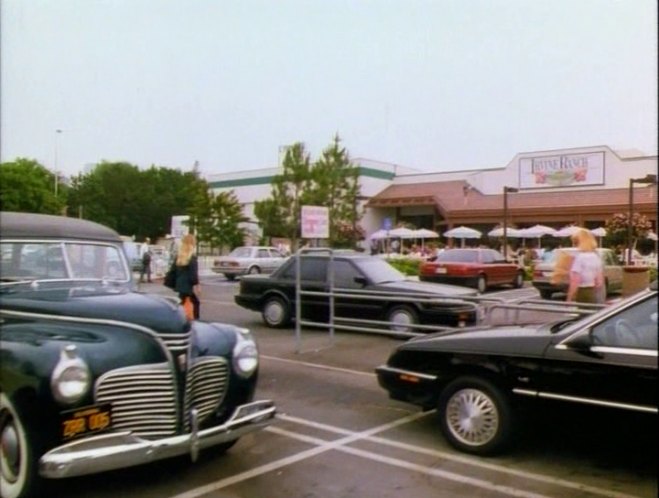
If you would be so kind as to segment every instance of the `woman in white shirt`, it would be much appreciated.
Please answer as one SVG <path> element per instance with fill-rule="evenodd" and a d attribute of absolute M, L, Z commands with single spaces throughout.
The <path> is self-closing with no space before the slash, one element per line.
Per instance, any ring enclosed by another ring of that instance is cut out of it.
<path fill-rule="evenodd" d="M 572 240 L 578 251 L 573 260 L 570 270 L 570 280 L 567 295 L 567 301 L 572 301 L 588 303 L 597 303 L 603 300 L 599 297 L 605 295 L 603 287 L 605 283 L 604 278 L 602 261 L 597 251 L 597 242 L 594 236 L 588 230 L 582 229 L 573 234 Z"/>

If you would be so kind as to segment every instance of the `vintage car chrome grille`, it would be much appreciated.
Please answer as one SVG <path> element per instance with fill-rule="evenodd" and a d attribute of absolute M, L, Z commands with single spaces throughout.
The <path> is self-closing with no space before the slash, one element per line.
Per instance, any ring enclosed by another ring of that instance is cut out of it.
<path fill-rule="evenodd" d="M 112 403 L 112 427 L 117 430 L 129 430 L 142 437 L 149 438 L 163 437 L 175 434 L 177 425 L 176 392 L 174 377 L 170 365 L 164 364 L 143 365 L 112 370 L 101 376 L 97 381 L 95 389 L 96 403 Z"/>
<path fill-rule="evenodd" d="M 172 352 L 174 355 L 181 352 L 187 352 L 189 347 L 190 341 L 191 333 L 181 334 L 159 334 L 168 350 Z"/>
<path fill-rule="evenodd" d="M 201 422 L 217 409 L 226 394 L 229 380 L 229 371 L 226 359 L 219 357 L 205 357 L 192 360 L 187 375 L 185 405 L 187 414 L 192 407 L 198 410 L 199 421 Z M 189 430 L 189 421 L 186 417 L 186 430 Z"/>

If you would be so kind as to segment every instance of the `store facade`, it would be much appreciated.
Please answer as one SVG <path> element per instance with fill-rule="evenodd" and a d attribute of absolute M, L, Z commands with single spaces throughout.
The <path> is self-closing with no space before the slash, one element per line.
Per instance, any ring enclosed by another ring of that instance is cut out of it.
<path fill-rule="evenodd" d="M 442 232 L 459 225 L 466 225 L 485 232 L 503 223 L 504 205 L 504 187 L 508 188 L 507 199 L 507 224 L 520 228 L 540 224 L 557 228 L 571 224 L 593 228 L 601 226 L 615 213 L 628 213 L 630 197 L 630 184 L 634 212 L 642 213 L 650 219 L 655 233 L 657 226 L 657 185 L 631 181 L 657 174 L 657 157 L 634 152 L 615 151 L 606 146 L 589 147 L 518 153 L 506 166 L 499 168 L 432 173 L 421 173 L 405 167 L 363 159 L 352 160 L 359 166 L 363 215 L 361 225 L 367 235 L 385 226 L 405 223 Z M 208 176 L 213 191 L 233 190 L 244 207 L 244 214 L 254 222 L 253 207 L 255 201 L 270 197 L 272 178 L 280 172 L 278 168 Z"/>

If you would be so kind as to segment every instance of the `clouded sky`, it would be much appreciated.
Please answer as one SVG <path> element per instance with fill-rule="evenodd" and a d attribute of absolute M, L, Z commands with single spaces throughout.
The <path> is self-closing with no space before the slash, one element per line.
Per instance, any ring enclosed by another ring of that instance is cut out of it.
<path fill-rule="evenodd" d="M 351 156 L 399 164 L 425 171 L 503 167 L 518 152 L 599 145 L 657 154 L 657 0 L 22 0 L 1 0 L 1 161 L 27 156 L 72 175 L 86 164 L 105 160 L 188 169 L 198 160 L 203 173 L 223 173 L 276 166 L 279 146 L 302 141 L 315 160 L 338 131 Z"/>

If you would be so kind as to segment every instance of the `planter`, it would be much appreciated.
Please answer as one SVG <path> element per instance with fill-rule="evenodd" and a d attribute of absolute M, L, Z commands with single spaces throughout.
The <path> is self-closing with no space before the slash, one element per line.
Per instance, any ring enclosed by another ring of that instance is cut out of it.
<path fill-rule="evenodd" d="M 641 266 L 624 266 L 623 269 L 622 296 L 625 297 L 632 295 L 648 288 L 649 284 L 649 267 Z"/>

